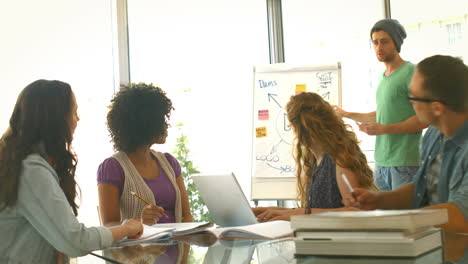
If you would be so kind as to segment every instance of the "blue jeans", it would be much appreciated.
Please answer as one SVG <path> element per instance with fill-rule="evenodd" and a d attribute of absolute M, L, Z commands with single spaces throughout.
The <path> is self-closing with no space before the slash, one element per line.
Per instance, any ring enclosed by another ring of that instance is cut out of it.
<path fill-rule="evenodd" d="M 414 176 L 419 168 L 418 166 L 412 166 L 390 167 L 384 167 L 376 166 L 374 176 L 375 174 L 375 182 L 378 187 L 383 191 L 388 191 L 396 189 L 405 184 L 412 183 Z"/>

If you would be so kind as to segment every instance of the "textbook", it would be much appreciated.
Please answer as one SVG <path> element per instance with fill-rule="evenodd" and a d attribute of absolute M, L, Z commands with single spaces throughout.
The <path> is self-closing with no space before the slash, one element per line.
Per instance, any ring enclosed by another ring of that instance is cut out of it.
<path fill-rule="evenodd" d="M 326 255 L 359 256 L 381 256 L 404 257 L 417 257 L 429 251 L 442 247 L 443 238 L 441 229 L 437 228 L 432 228 L 422 232 L 418 235 L 411 238 L 393 239 L 306 239 L 295 239 L 296 251 L 296 255 Z"/>
<path fill-rule="evenodd" d="M 362 211 L 351 211 L 329 212 L 307 215 L 299 215 L 291 217 L 291 227 L 295 230 L 349 230 L 406 230 L 411 232 L 415 232 L 419 229 L 426 227 L 430 227 L 448 222 L 448 214 L 446 209 L 426 210 L 384 210 Z"/>
<path fill-rule="evenodd" d="M 360 230 L 303 230 L 295 231 L 294 234 L 295 238 L 300 239 L 329 239 L 336 240 L 340 239 L 344 240 L 355 239 L 398 239 L 411 238 L 416 236 L 420 233 L 431 228 L 429 227 L 424 227 L 414 231 L 414 232 L 406 230 L 374 230 L 370 231 Z"/>

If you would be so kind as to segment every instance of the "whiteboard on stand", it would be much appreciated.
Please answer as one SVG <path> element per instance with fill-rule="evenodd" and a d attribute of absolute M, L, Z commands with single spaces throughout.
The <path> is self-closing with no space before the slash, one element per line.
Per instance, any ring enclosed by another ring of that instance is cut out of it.
<path fill-rule="evenodd" d="M 293 156 L 293 144 L 294 136 L 288 122 L 285 107 L 291 96 L 301 92 L 314 92 L 320 95 L 331 104 L 341 106 L 341 63 L 315 65 L 301 65 L 273 64 L 254 67 L 254 76 L 253 151 L 251 200 L 286 200 L 297 199 L 295 172 L 296 168 Z"/>

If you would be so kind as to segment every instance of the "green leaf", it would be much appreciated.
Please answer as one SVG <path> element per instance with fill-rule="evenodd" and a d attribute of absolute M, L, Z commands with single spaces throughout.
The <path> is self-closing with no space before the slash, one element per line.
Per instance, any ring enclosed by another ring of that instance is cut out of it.
<path fill-rule="evenodd" d="M 176 140 L 176 146 L 172 153 L 176 158 L 179 162 L 181 166 L 182 174 L 183 179 L 186 186 L 188 198 L 190 205 L 191 210 L 194 221 L 203 221 L 212 222 L 213 220 L 210 214 L 195 185 L 192 180 L 191 175 L 200 173 L 197 167 L 195 167 L 190 159 L 190 151 L 188 147 L 188 141 L 187 136 L 183 134 L 182 130 L 183 126 L 183 123 L 178 123 L 175 125 L 178 129 L 180 134 Z"/>

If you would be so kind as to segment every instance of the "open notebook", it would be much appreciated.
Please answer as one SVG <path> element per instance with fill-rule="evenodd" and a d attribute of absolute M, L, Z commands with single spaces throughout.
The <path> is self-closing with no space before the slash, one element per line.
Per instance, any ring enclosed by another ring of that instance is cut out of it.
<path fill-rule="evenodd" d="M 211 231 L 220 239 L 258 239 L 262 240 L 275 239 L 284 237 L 292 235 L 293 232 L 290 225 L 290 221 L 277 220 L 279 221 L 275 221 L 253 224 L 244 226 L 232 227 L 218 228 Z"/>
<path fill-rule="evenodd" d="M 174 228 L 160 228 L 147 225 L 143 225 L 144 230 L 142 236 L 138 238 L 134 239 L 125 238 L 121 240 L 114 244 L 114 246 L 126 246 L 138 244 L 148 243 L 154 241 L 162 240 L 166 240 L 170 238 Z"/>
<path fill-rule="evenodd" d="M 196 234 L 201 234 L 210 235 L 219 239 L 238 239 L 261 240 L 267 240 L 285 237 L 292 235 L 292 230 L 288 221 L 273 221 L 271 222 L 259 223 L 250 225 L 234 227 L 215 228 L 212 223 L 181 223 L 159 224 L 151 226 L 144 226 L 144 232 L 141 238 L 135 239 L 124 239 L 115 244 L 115 246 L 124 246 L 147 243 L 154 243 L 166 241 L 172 238 L 179 238 L 183 236 L 190 236 Z"/>

